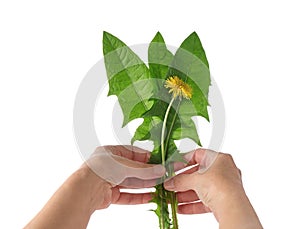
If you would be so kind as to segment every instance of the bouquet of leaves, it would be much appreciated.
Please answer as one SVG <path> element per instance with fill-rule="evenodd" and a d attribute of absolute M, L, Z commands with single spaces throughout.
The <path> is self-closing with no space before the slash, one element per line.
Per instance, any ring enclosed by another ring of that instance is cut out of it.
<path fill-rule="evenodd" d="M 122 110 L 124 118 L 123 123 L 123 127 L 131 121 L 138 118 L 143 118 L 143 122 L 136 130 L 132 140 L 132 144 L 136 141 L 152 141 L 154 146 L 151 155 L 149 163 L 165 165 L 167 171 L 164 177 L 158 182 L 152 201 L 157 204 L 157 209 L 154 211 L 159 219 L 159 225 L 161 229 L 178 229 L 177 214 L 177 202 L 175 193 L 165 190 L 163 184 L 163 180 L 176 174 L 173 167 L 174 162 L 180 161 L 184 161 L 182 155 L 177 148 L 175 141 L 187 138 L 191 139 L 200 146 L 201 145 L 196 127 L 192 117 L 195 116 L 202 116 L 209 122 L 209 117 L 207 109 L 208 105 L 208 92 L 211 80 L 210 79 L 209 66 L 205 53 L 198 35 L 194 32 L 188 36 L 177 50 L 175 54 L 169 51 L 161 34 L 158 32 L 150 43 L 148 50 L 148 64 L 144 63 L 129 47 L 116 37 L 104 31 L 103 38 L 103 50 L 107 75 L 109 83 L 109 95 L 116 95 Z"/>

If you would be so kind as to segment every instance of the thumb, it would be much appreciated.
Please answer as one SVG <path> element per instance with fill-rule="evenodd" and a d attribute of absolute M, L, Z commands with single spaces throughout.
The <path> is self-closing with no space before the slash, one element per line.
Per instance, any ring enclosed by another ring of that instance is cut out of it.
<path fill-rule="evenodd" d="M 190 190 L 195 190 L 196 192 L 197 186 L 197 174 L 195 173 L 191 174 L 180 174 L 168 180 L 164 183 L 164 187 L 168 190 L 171 191 L 175 191 L 184 192 Z"/>

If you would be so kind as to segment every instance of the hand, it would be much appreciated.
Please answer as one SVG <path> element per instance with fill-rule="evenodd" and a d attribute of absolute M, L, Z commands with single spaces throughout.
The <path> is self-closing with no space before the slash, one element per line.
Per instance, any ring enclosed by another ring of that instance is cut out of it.
<path fill-rule="evenodd" d="M 132 146 L 106 146 L 102 147 L 98 147 L 90 159 L 78 170 L 70 176 L 52 197 L 36 217 L 31 220 L 25 228 L 27 229 L 42 228 L 51 228 L 62 229 L 71 228 L 82 229 L 87 227 L 90 217 L 95 210 L 106 208 L 112 203 L 117 204 L 139 204 L 148 203 L 152 198 L 150 193 L 133 194 L 119 191 L 122 188 L 138 188 L 151 187 L 156 184 L 156 179 L 162 177 L 165 173 L 165 169 L 160 165 L 154 165 L 146 164 L 150 156 L 149 152 L 140 149 Z"/>
<path fill-rule="evenodd" d="M 180 204 L 177 211 L 182 214 L 198 214 L 210 212 L 213 212 L 220 224 L 220 228 L 262 228 L 257 216 L 248 199 L 243 188 L 240 171 L 236 166 L 232 158 L 229 154 L 217 153 L 213 151 L 200 149 L 185 155 L 186 160 L 189 161 L 186 167 L 194 165 L 197 166 L 191 168 L 169 180 L 164 183 L 165 188 L 171 191 L 177 191 L 177 197 Z M 215 158 L 215 160 L 208 170 L 202 173 L 202 167 L 211 163 L 211 158 Z"/>
<path fill-rule="evenodd" d="M 160 165 L 154 165 L 146 164 L 150 158 L 150 154 L 149 152 L 133 146 L 105 146 L 101 147 L 98 147 L 92 155 L 82 167 L 87 170 L 92 170 L 98 177 L 98 179 L 101 184 L 100 193 L 94 196 L 99 199 L 98 203 L 95 209 L 100 209 L 107 208 L 111 203 L 116 204 L 139 204 L 148 203 L 152 198 L 151 193 L 132 194 L 132 193 L 121 192 L 120 189 L 133 188 L 147 188 L 155 186 L 158 178 L 162 177 L 165 173 L 164 167 Z"/>
<path fill-rule="evenodd" d="M 235 165 L 230 155 L 219 153 L 219 155 L 215 152 L 210 150 L 198 149 L 198 150 L 188 153 L 183 157 L 189 162 L 184 167 L 186 168 L 190 166 L 198 165 L 178 175 L 164 184 L 165 188 L 172 191 L 179 191 L 178 197 L 181 202 L 185 200 L 185 198 L 190 197 L 190 202 L 201 199 L 202 201 L 198 203 L 183 205 L 180 206 L 178 210 L 181 213 L 199 213 L 210 212 L 213 207 L 217 205 L 220 198 L 220 193 L 226 193 L 233 189 L 240 190 L 242 186 L 240 171 Z M 211 164 L 209 169 L 203 173 L 200 172 L 206 164 Z M 208 158 L 215 158 L 214 164 L 206 162 Z M 182 169 L 182 167 L 177 165 L 177 169 Z"/>

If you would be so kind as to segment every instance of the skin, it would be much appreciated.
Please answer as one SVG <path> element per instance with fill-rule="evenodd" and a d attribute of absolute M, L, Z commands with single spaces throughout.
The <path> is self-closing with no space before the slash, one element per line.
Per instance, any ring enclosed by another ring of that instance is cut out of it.
<path fill-rule="evenodd" d="M 34 229 L 38 228 L 49 229 L 81 229 L 86 228 L 91 216 L 96 210 L 105 209 L 111 204 L 120 204 L 131 205 L 148 203 L 152 198 L 151 193 L 132 194 L 132 193 L 121 192 L 120 189 L 153 187 L 157 179 L 163 176 L 165 172 L 164 168 L 157 169 L 157 165 L 146 164 L 150 156 L 150 153 L 134 147 L 112 146 L 106 146 L 114 155 L 115 160 L 127 167 L 137 169 L 147 168 L 146 173 L 141 176 L 149 179 L 138 178 L 142 172 L 136 169 L 136 176 L 131 172 L 133 176 L 124 179 L 119 185 L 109 183 L 97 175 L 85 164 L 78 170 L 69 177 L 46 204 L 42 210 L 29 222 L 25 229 Z M 103 166 L 100 160 L 99 166 Z M 96 156 L 95 161 L 99 161 Z"/>
<path fill-rule="evenodd" d="M 121 192 L 120 189 L 153 187 L 157 179 L 163 176 L 165 172 L 164 168 L 157 165 L 146 164 L 150 156 L 149 152 L 133 147 L 129 148 L 124 146 L 107 146 L 114 158 L 122 166 L 132 169 L 129 177 L 124 176 L 121 183 L 117 184 L 113 184 L 106 181 L 96 174 L 85 164 L 67 179 L 46 204 L 42 210 L 24 227 L 28 229 L 34 228 L 53 229 L 67 228 L 78 229 L 86 228 L 91 216 L 96 210 L 105 209 L 111 204 L 122 204 L 131 205 L 148 203 L 151 199 L 151 193 L 144 193 L 136 194 Z M 255 229 L 262 228 L 257 216 L 246 195 L 242 185 L 240 172 L 235 165 L 230 155 L 224 154 L 219 154 L 216 160 L 209 170 L 204 173 L 200 174 L 197 167 L 188 170 L 165 182 L 165 188 L 173 191 L 177 191 L 177 195 L 179 203 L 178 212 L 182 214 L 199 214 L 209 212 L 213 212 L 219 223 L 221 229 L 234 228 L 244 229 L 249 228 Z M 204 154 L 204 150 L 197 150 L 187 155 L 191 160 L 187 166 L 200 164 Z M 100 157 L 95 157 L 97 166 L 102 166 Z"/>
<path fill-rule="evenodd" d="M 259 229 L 263 228 L 246 194 L 242 184 L 241 176 L 241 172 L 236 166 L 230 154 L 219 153 L 215 161 L 209 169 L 203 173 L 198 173 L 199 166 L 194 167 L 184 172 L 165 182 L 164 186 L 168 190 L 177 192 L 177 197 L 180 204 L 178 208 L 178 213 L 185 214 L 200 214 L 209 212 L 213 212 L 219 224 L 219 229 Z M 187 166 L 200 165 L 205 154 L 205 149 L 199 149 L 186 155 L 187 158 L 191 158 Z"/>

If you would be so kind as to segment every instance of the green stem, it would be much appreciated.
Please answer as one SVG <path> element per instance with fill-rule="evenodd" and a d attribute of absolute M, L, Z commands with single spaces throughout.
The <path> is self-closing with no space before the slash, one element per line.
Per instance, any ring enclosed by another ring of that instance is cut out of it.
<path fill-rule="evenodd" d="M 167 149 L 169 142 L 172 130 L 173 127 L 175 122 L 179 107 L 181 100 L 180 100 L 177 105 L 176 110 L 176 111 L 172 120 L 169 131 L 168 132 L 166 139 L 166 147 L 165 151 L 167 152 L 168 149 Z"/>
<path fill-rule="evenodd" d="M 177 210 L 178 202 L 176 197 L 176 193 L 171 191 L 169 192 L 171 208 L 172 215 L 172 219 L 173 229 L 177 229 L 179 228 L 178 223 L 177 214 Z M 172 176 L 176 175 L 175 174 L 174 169 L 172 165 L 170 165 L 168 169 L 169 169 L 169 174 Z"/>
<path fill-rule="evenodd" d="M 173 103 L 175 99 L 175 98 L 174 96 L 170 102 L 165 114 L 163 122 L 161 138 L 161 149 L 162 161 L 162 165 L 165 166 L 165 161 L 166 157 L 165 150 L 165 140 L 164 142 L 166 126 L 168 116 Z"/>
<path fill-rule="evenodd" d="M 177 211 L 177 206 L 178 202 L 177 201 L 175 192 L 170 192 L 170 200 L 171 204 L 172 218 L 173 229 L 177 229 L 179 228 L 178 226 Z"/>
<path fill-rule="evenodd" d="M 157 203 L 159 212 L 158 217 L 159 215 L 159 223 L 160 229 L 170 229 L 170 223 L 171 221 L 169 215 L 168 207 L 167 192 L 164 188 L 163 183 L 160 184 L 156 186 L 157 192 L 157 197 L 158 201 Z"/>
<path fill-rule="evenodd" d="M 173 97 L 169 104 L 164 117 L 162 129 L 161 138 L 161 149 L 162 161 L 162 165 L 165 166 L 166 154 L 166 150 L 168 142 L 168 138 L 170 137 L 170 131 L 168 134 L 166 141 L 167 144 L 165 146 L 165 134 L 167 121 L 169 114 L 171 108 L 174 101 L 175 101 L 175 97 Z M 177 210 L 177 201 L 175 192 L 167 192 L 169 193 L 168 198 L 171 204 L 172 218 L 173 229 L 178 229 Z M 164 208 L 163 208 L 165 203 L 161 203 L 161 208 L 160 225 L 161 229 L 165 228 L 164 222 L 165 216 L 163 215 L 167 212 L 164 212 Z M 172 166 L 170 166 L 167 170 L 168 177 L 169 176 L 173 176 L 174 174 L 174 170 Z M 162 194 L 167 194 L 166 193 L 162 183 L 161 186 L 162 184 Z M 174 124 L 174 120 L 172 120 L 172 125 Z M 163 179 L 167 178 L 166 177 L 165 175 Z M 176 111 L 179 108 L 177 107 Z M 164 197 L 168 196 L 164 195 Z M 164 200 L 167 201 L 167 199 Z"/>

